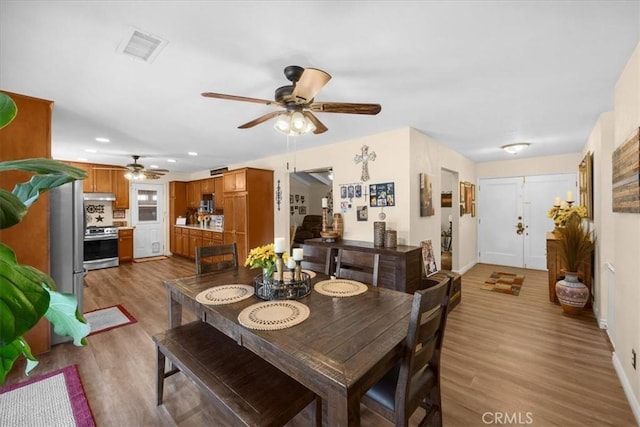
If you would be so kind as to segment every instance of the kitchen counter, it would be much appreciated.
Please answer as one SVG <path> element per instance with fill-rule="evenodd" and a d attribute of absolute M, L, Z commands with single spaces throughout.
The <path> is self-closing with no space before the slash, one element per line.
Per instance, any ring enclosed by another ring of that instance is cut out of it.
<path fill-rule="evenodd" d="M 214 232 L 219 233 L 223 233 L 223 229 L 210 226 L 190 225 L 175 225 L 175 227 L 188 229 L 201 230 Z"/>

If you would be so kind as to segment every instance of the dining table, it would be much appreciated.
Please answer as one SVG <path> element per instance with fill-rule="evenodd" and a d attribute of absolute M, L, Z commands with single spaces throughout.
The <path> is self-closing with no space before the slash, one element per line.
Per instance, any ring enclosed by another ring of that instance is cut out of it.
<path fill-rule="evenodd" d="M 213 305 L 200 302 L 197 297 L 210 288 L 227 285 L 253 285 L 260 271 L 242 266 L 222 271 L 186 277 L 164 280 L 163 284 L 168 291 L 168 321 L 170 329 L 182 323 L 182 308 L 186 308 L 223 333 L 310 389 L 322 398 L 322 420 L 324 426 L 358 426 L 360 422 L 360 397 L 401 359 L 404 340 L 407 334 L 412 303 L 412 295 L 385 288 L 369 286 L 361 294 L 345 297 L 329 296 L 313 289 L 313 285 L 332 279 L 318 272 L 311 280 L 311 293 L 295 301 L 308 307 L 308 318 L 294 326 L 276 330 L 261 330 L 243 326 L 239 320 L 240 312 L 262 301 L 255 295 L 229 304 Z"/>

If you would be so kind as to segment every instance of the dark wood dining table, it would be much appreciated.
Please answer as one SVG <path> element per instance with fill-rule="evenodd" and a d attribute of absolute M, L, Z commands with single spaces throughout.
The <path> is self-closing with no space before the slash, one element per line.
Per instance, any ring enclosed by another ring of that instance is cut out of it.
<path fill-rule="evenodd" d="M 308 296 L 298 300 L 309 307 L 310 315 L 306 320 L 295 326 L 284 329 L 268 331 L 248 329 L 239 323 L 238 315 L 245 308 L 262 301 L 254 295 L 247 299 L 227 305 L 206 305 L 196 301 L 196 296 L 202 291 L 215 286 L 234 284 L 252 284 L 259 271 L 241 267 L 235 269 L 163 281 L 169 296 L 169 326 L 174 327 L 182 324 L 182 308 L 185 307 L 225 334 L 309 388 L 322 398 L 323 414 L 322 418 L 324 426 L 356 426 L 360 424 L 360 397 L 388 371 L 401 357 L 402 343 L 407 333 L 413 295 L 384 288 L 369 287 L 366 292 L 356 296 L 339 298 L 327 296 L 312 290 Z M 327 279 L 325 275 L 319 274 L 311 281 L 316 282 Z"/>

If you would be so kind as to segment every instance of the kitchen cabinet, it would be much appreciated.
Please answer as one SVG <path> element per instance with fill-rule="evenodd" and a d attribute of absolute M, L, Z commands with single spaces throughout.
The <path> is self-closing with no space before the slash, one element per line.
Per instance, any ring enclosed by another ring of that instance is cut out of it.
<path fill-rule="evenodd" d="M 247 189 L 247 170 L 250 170 L 245 168 L 246 169 L 242 169 L 230 171 L 223 174 L 223 191 L 226 193 L 246 191 Z"/>
<path fill-rule="evenodd" d="M 243 264 L 251 248 L 274 242 L 274 202 L 273 171 L 253 168 L 246 168 L 238 170 L 225 172 L 223 176 L 224 238 L 224 244 L 237 243 L 238 259 L 239 264 Z"/>
<path fill-rule="evenodd" d="M 201 195 L 210 195 L 214 193 L 214 183 L 213 178 L 207 178 L 209 179 L 204 179 L 200 181 L 200 191 Z"/>
<path fill-rule="evenodd" d="M 212 246 L 219 245 L 223 243 L 223 234 L 219 232 L 207 231 L 203 231 L 202 247 L 203 246 Z"/>
<path fill-rule="evenodd" d="M 133 235 L 134 231 L 131 227 L 126 229 L 120 229 L 118 233 L 118 251 L 119 263 L 125 263 L 133 261 Z"/>
<path fill-rule="evenodd" d="M 187 207 L 198 209 L 201 198 L 201 181 L 191 181 L 186 183 L 187 201 Z"/>
<path fill-rule="evenodd" d="M 87 178 L 83 180 L 83 193 L 93 192 L 92 169 L 92 164 L 87 163 L 75 162 L 65 161 L 65 163 L 83 170 L 88 174 Z"/>
<path fill-rule="evenodd" d="M 224 200 L 223 191 L 223 177 L 218 177 L 214 179 L 214 206 L 216 211 L 223 211 L 223 198 Z"/>
<path fill-rule="evenodd" d="M 113 170 L 107 168 L 111 166 L 99 165 L 94 165 L 91 177 L 93 181 L 93 192 L 106 193 L 114 193 L 114 189 Z"/>
<path fill-rule="evenodd" d="M 169 184 L 169 223 L 172 227 L 176 224 L 176 219 L 180 216 L 185 216 L 187 212 L 186 183 L 178 181 L 171 181 Z M 182 228 L 175 227 L 174 230 L 180 233 L 180 234 L 171 233 L 170 238 L 170 250 L 172 253 L 176 253 L 175 247 L 177 243 L 176 235 L 181 239 L 181 233 Z M 182 251 L 181 249 L 179 254 L 182 255 Z"/>
<path fill-rule="evenodd" d="M 130 181 L 124 177 L 124 171 L 118 170 L 112 170 L 112 178 L 114 185 L 115 200 L 113 204 L 113 209 L 129 209 L 129 197 Z"/>
<path fill-rule="evenodd" d="M 5 92 L 12 98 L 18 108 L 18 113 L 14 120 L 0 131 L 0 161 L 17 160 L 35 158 L 51 158 L 51 120 L 53 101 L 46 100 Z M 11 227 L 0 230 L 0 241 L 12 248 L 21 264 L 32 266 L 45 273 L 49 274 L 49 197 L 44 193 L 29 209 L 21 222 Z M 41 321 L 25 335 L 33 353 L 40 354 L 50 349 L 50 324 L 43 316 Z M 28 181 L 33 174 L 17 171 L 7 171 L 1 173 L 0 188 L 10 192 L 17 183 Z"/>
<path fill-rule="evenodd" d="M 189 229 L 188 231 L 189 235 L 188 246 L 188 252 L 187 257 L 195 259 L 195 248 L 203 245 L 203 230 Z"/>

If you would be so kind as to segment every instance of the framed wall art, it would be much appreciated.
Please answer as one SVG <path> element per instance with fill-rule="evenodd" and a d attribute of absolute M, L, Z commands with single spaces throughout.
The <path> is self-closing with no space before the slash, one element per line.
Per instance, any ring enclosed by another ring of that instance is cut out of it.
<path fill-rule="evenodd" d="M 383 183 L 381 184 L 370 184 L 369 189 L 370 203 L 369 207 L 380 207 L 395 206 L 395 196 L 394 183 Z"/>
<path fill-rule="evenodd" d="M 460 184 L 460 216 L 463 216 L 465 214 L 470 214 L 475 217 L 475 185 L 469 182 L 463 181 Z"/>
<path fill-rule="evenodd" d="M 579 166 L 579 199 L 580 205 L 585 207 L 587 211 L 586 217 L 592 219 L 593 219 L 593 154 L 588 151 Z"/>
<path fill-rule="evenodd" d="M 638 172 L 640 169 L 640 129 L 638 129 L 630 139 L 616 149 L 612 155 L 612 166 L 613 212 L 640 213 L 640 175 Z"/>
<path fill-rule="evenodd" d="M 424 173 L 419 173 L 420 187 L 420 217 L 433 216 L 435 212 L 433 205 L 433 197 L 432 184 L 428 174 Z"/>

